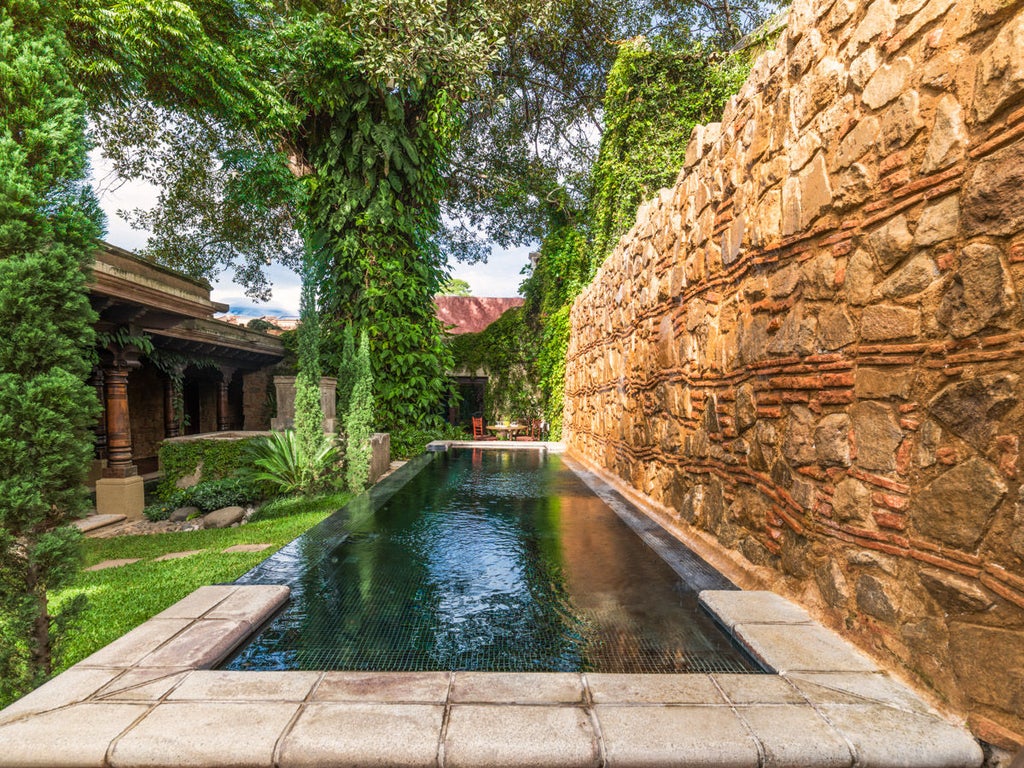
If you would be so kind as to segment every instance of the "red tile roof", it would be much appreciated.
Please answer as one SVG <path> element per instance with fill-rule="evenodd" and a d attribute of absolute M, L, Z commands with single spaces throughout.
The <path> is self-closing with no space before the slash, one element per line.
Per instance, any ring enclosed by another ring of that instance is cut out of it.
<path fill-rule="evenodd" d="M 451 334 L 475 333 L 483 330 L 508 310 L 523 305 L 524 299 L 519 297 L 506 298 L 443 295 L 439 295 L 435 297 L 436 312 L 437 316 L 445 326 L 450 328 Z"/>

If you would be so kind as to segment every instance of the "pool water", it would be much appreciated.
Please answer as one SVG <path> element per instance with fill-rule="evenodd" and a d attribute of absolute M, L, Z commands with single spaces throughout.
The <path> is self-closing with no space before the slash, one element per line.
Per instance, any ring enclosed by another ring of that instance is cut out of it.
<path fill-rule="evenodd" d="M 293 589 L 288 606 L 226 665 L 227 669 L 583 671 L 620 672 L 760 672 L 698 606 L 695 586 L 689 585 L 604 501 L 557 455 L 535 450 L 455 449 L 423 456 L 394 477 L 354 501 L 240 579 L 241 583 L 284 583 Z M 683 561 L 696 558 L 672 539 Z M 732 586 L 715 573 L 714 589 Z"/>

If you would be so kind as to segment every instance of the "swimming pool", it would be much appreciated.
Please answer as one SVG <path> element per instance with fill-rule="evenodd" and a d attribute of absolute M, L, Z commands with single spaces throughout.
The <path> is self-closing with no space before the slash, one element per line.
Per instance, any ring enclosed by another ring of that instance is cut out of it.
<path fill-rule="evenodd" d="M 584 671 L 611 672 L 761 672 L 697 605 L 699 589 L 728 589 L 733 585 L 620 499 L 607 504 L 561 456 L 544 451 L 461 448 L 421 456 L 242 577 L 239 584 L 287 584 L 293 592 L 288 606 L 226 664 L 225 669 Z"/>

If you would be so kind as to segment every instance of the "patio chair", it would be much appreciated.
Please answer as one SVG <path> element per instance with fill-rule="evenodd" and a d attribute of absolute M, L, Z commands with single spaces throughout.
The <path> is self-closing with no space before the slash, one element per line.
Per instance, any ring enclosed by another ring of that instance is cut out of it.
<path fill-rule="evenodd" d="M 490 435 L 485 432 L 482 417 L 472 417 L 472 421 L 473 441 L 493 441 L 499 439 L 494 435 Z"/>
<path fill-rule="evenodd" d="M 538 419 L 532 419 L 529 423 L 529 429 L 526 433 L 518 435 L 515 439 L 518 441 L 536 441 L 540 439 L 541 429 L 541 421 Z"/>

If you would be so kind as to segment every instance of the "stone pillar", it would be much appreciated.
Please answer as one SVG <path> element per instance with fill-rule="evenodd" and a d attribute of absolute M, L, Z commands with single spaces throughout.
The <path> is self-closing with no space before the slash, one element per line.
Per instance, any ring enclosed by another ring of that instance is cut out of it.
<path fill-rule="evenodd" d="M 321 406 L 324 416 L 324 420 L 323 427 L 326 434 L 333 434 L 336 430 L 336 395 L 337 379 L 332 377 L 321 377 L 320 384 Z"/>
<path fill-rule="evenodd" d="M 286 430 L 294 427 L 295 403 L 295 386 L 296 376 L 273 376 L 273 382 L 275 387 L 277 411 L 271 422 L 271 428 L 276 431 Z"/>
<path fill-rule="evenodd" d="M 294 428 L 296 383 L 296 376 L 274 376 L 274 383 L 276 391 L 277 409 L 277 415 L 271 422 L 271 428 L 276 431 Z M 324 414 L 324 432 L 332 435 L 336 429 L 336 392 L 337 378 L 321 377 L 320 386 L 321 407 Z"/>
<path fill-rule="evenodd" d="M 129 405 L 128 400 L 128 377 L 131 370 L 140 366 L 138 349 L 131 347 L 108 350 L 104 357 L 104 385 L 106 420 L 107 454 L 107 465 L 96 485 L 96 499 L 97 511 L 101 514 L 122 514 L 132 518 L 141 518 L 144 505 L 143 482 L 132 459 Z"/>
<path fill-rule="evenodd" d="M 221 379 L 218 385 L 217 414 L 217 431 L 228 431 L 230 427 L 229 388 L 232 379 L 236 369 L 229 367 L 221 367 Z"/>

